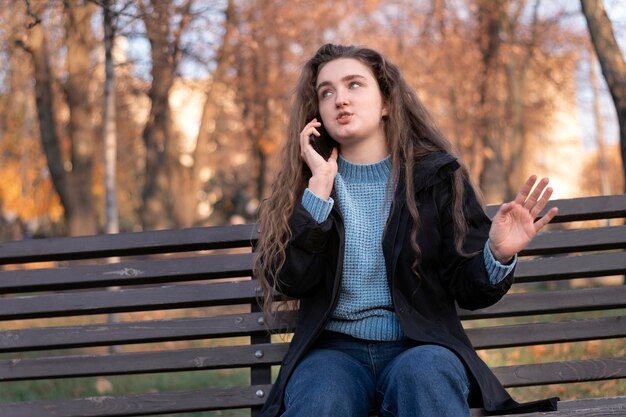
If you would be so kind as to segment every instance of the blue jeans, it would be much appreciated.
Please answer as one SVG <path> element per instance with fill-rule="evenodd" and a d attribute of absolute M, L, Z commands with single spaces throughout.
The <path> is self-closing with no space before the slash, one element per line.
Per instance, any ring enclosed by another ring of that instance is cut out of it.
<path fill-rule="evenodd" d="M 469 383 L 465 367 L 458 357 L 448 349 L 434 345 L 416 345 L 410 341 L 382 342 L 362 341 L 340 333 L 325 332 L 296 368 L 287 385 L 284 399 L 286 410 L 283 417 L 319 417 L 330 416 L 353 417 L 367 417 L 370 411 L 378 412 L 380 417 L 467 417 L 471 415 L 468 403 Z"/>

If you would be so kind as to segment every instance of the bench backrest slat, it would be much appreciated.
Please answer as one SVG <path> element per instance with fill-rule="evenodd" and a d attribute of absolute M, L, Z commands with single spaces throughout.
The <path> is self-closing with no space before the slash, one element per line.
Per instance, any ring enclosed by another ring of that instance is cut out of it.
<path fill-rule="evenodd" d="M 545 363 L 520 365 L 516 366 L 495 367 L 493 370 L 500 381 L 506 387 L 518 387 L 591 381 L 611 380 L 617 378 L 626 378 L 626 356 L 616 358 L 607 358 Z"/>
<path fill-rule="evenodd" d="M 626 273 L 626 255 L 622 252 L 614 252 L 612 253 L 599 253 L 562 257 L 540 258 L 527 261 L 523 260 L 519 262 L 515 272 L 515 281 L 519 283 L 563 280 L 577 278 L 582 278 L 617 275 Z"/>
<path fill-rule="evenodd" d="M 156 414 L 163 414 L 250 407 L 262 404 L 265 398 L 256 395 L 257 391 L 262 390 L 269 393 L 270 385 L 259 386 L 228 388 L 214 388 L 201 390 L 120 396 L 116 397 L 108 396 L 56 401 L 38 401 L 19 405 L 7 404 L 0 404 L 0 414 L 4 417 L 23 417 L 27 416 L 48 417 L 83 417 L 87 416 L 110 417 L 142 416 Z"/>
<path fill-rule="evenodd" d="M 202 256 L 162 260 L 148 260 L 108 264 L 92 266 L 80 265 L 69 267 L 0 271 L 0 294 L 27 292 L 91 288 L 130 285 L 155 284 L 170 282 L 178 282 L 205 279 L 244 277 L 250 277 L 253 255 L 250 253 L 238 254 Z"/>
<path fill-rule="evenodd" d="M 174 230 L 131 232 L 108 235 L 77 237 L 67 237 L 43 239 L 34 239 L 0 243 L 0 265 L 7 264 L 68 260 L 94 259 L 121 256 L 133 256 L 233 248 L 249 247 L 258 235 L 253 224 L 245 225 L 219 226 L 208 228 L 194 228 Z"/>
<path fill-rule="evenodd" d="M 215 347 L 124 353 L 44 357 L 40 358 L 29 358 L 16 361 L 12 360 L 0 360 L 0 381 L 13 381 L 33 379 L 81 377 L 104 375 L 126 375 L 131 374 L 176 371 L 202 370 L 279 364 L 287 350 L 288 343 L 270 343 L 266 344 Z"/>
<path fill-rule="evenodd" d="M 544 209 L 537 217 L 540 217 L 553 207 L 558 207 L 558 213 L 551 223 L 558 223 L 619 218 L 626 218 L 626 194 L 620 195 L 586 197 L 567 199 L 553 200 L 548 203 Z M 499 205 L 489 205 L 486 209 L 487 214 L 491 217 L 497 212 Z"/>
<path fill-rule="evenodd" d="M 203 338 L 232 337 L 264 333 L 265 326 L 258 320 L 263 316 L 258 313 L 200 318 L 106 324 L 50 328 L 16 330 L 0 334 L 0 352 L 98 346 L 113 344 L 146 343 L 165 341 L 192 340 Z M 477 349 L 488 349 L 538 344 L 567 342 L 618 337 L 626 337 L 626 317 L 617 316 L 596 319 L 568 321 L 549 323 L 535 323 L 477 328 L 471 328 L 467 330 L 468 335 Z M 281 329 L 295 326 L 294 315 L 292 314 L 279 320 L 273 328 Z"/>
<path fill-rule="evenodd" d="M 530 315 L 566 313 L 576 311 L 593 311 L 626 308 L 626 286 L 614 287 L 587 288 L 570 290 L 560 290 L 530 293 L 507 294 L 501 301 L 490 307 L 473 311 L 459 309 L 459 316 L 463 319 L 489 319 L 507 317 L 518 317 Z"/>
<path fill-rule="evenodd" d="M 626 226 L 611 226 L 609 227 L 600 227 L 589 229 L 559 230 L 541 233 L 534 238 L 525 250 L 521 252 L 521 256 L 534 255 L 550 255 L 574 252 L 586 252 L 602 250 L 622 249 L 626 249 Z"/>
<path fill-rule="evenodd" d="M 80 292 L 24 297 L 4 298 L 0 304 L 0 320 L 12 320 L 112 313 L 162 310 L 178 308 L 190 308 L 226 305 L 248 304 L 254 302 L 256 298 L 257 281 L 231 281 L 206 284 L 182 285 L 174 285 L 150 288 L 124 289 L 120 290 Z"/>
<path fill-rule="evenodd" d="M 0 352 L 7 352 L 100 346 L 137 343 L 151 343 L 165 341 L 194 340 L 198 339 L 243 336 L 265 332 L 266 328 L 261 320 L 263 314 L 255 313 L 233 314 L 208 317 L 112 323 L 93 324 L 77 326 L 26 329 L 0 332 Z"/>
<path fill-rule="evenodd" d="M 617 316 L 594 319 L 539 323 L 531 323 L 515 325 L 474 328 L 467 329 L 467 333 L 472 343 L 476 349 L 491 349 L 534 345 L 615 338 L 621 338 L 626 337 L 626 316 Z"/>
<path fill-rule="evenodd" d="M 37 296 L 6 298 L 0 304 L 0 320 L 12 320 L 126 312 L 159 310 L 245 304 L 253 303 L 256 299 L 258 285 L 255 279 L 250 281 L 219 282 L 206 284 L 181 285 L 121 290 L 80 292 Z M 488 308 L 472 311 L 459 309 L 459 316 L 463 319 L 478 319 L 561 313 L 575 311 L 590 311 L 626 308 L 626 286 L 612 288 L 607 287 L 515 294 L 508 294 L 498 303 Z"/>

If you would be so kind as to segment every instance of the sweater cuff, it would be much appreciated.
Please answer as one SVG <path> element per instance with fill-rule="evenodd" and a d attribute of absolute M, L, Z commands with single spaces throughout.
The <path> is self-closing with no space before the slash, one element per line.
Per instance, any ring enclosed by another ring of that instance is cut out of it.
<path fill-rule="evenodd" d="M 489 247 L 489 240 L 486 241 L 484 248 L 484 260 L 485 264 L 491 284 L 495 285 L 499 283 L 514 269 L 517 262 L 517 255 L 507 264 L 503 264 L 495 259 Z"/>
<path fill-rule="evenodd" d="M 304 207 L 318 223 L 324 222 L 328 217 L 334 205 L 334 200 L 330 197 L 326 200 L 324 200 L 311 191 L 309 188 L 306 188 L 303 195 L 302 200 L 302 204 Z"/>

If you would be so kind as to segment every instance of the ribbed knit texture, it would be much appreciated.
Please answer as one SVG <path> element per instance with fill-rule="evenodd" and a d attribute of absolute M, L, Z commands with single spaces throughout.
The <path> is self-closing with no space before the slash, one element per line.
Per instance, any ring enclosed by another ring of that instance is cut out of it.
<path fill-rule="evenodd" d="M 327 200 L 323 200 L 315 194 L 307 187 L 302 198 L 302 204 L 305 208 L 318 223 L 324 222 L 328 217 L 334 205 L 334 201 L 332 197 Z"/>
<path fill-rule="evenodd" d="M 486 241 L 484 248 L 484 252 L 483 250 L 485 264 L 489 277 L 491 283 L 495 285 L 502 281 L 506 276 L 515 267 L 517 260 L 517 255 L 507 264 L 503 264 L 496 260 L 493 255 L 489 247 L 489 240 Z"/>
<path fill-rule="evenodd" d="M 384 227 L 390 210 L 390 197 L 387 190 L 391 167 L 391 157 L 376 163 L 363 165 L 353 164 L 340 157 L 338 161 L 338 173 L 335 179 L 334 194 L 345 225 L 345 246 L 342 283 L 338 302 L 332 318 L 327 325 L 327 329 L 351 335 L 358 338 L 369 340 L 400 340 L 403 334 L 394 311 L 387 279 L 385 263 L 382 248 L 382 238 Z"/>
<path fill-rule="evenodd" d="M 336 201 L 343 218 L 345 227 L 345 245 L 342 280 L 339 299 L 332 317 L 325 329 L 344 333 L 364 340 L 398 340 L 404 337 L 393 307 L 387 280 L 384 256 L 382 250 L 382 236 L 389 212 L 390 202 L 387 194 L 391 163 L 390 157 L 373 164 L 353 164 L 338 156 L 338 172 L 334 184 L 334 199 L 323 200 L 306 188 L 301 203 L 319 224 L 326 220 Z M 500 282 L 515 265 L 516 259 L 508 265 L 503 265 L 493 258 L 487 242 L 484 257 L 490 280 L 494 284 Z"/>
<path fill-rule="evenodd" d="M 391 157 L 373 164 L 353 164 L 340 157 L 338 159 L 338 171 L 334 185 L 334 195 L 345 224 L 345 244 L 342 281 L 338 302 L 333 316 L 325 328 L 368 340 L 398 340 L 404 337 L 393 308 L 387 278 L 382 246 L 383 229 L 389 215 L 390 201 L 387 191 L 391 167 Z M 335 202 L 332 198 L 324 201 L 307 189 L 302 200 L 304 206 L 318 222 L 324 221 L 328 216 Z"/>

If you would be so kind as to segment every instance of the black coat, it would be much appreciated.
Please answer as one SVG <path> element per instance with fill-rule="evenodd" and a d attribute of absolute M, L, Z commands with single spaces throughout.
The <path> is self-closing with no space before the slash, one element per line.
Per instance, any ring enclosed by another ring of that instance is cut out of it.
<path fill-rule="evenodd" d="M 543 400 L 520 405 L 511 398 L 487 366 L 477 355 L 463 329 L 455 308 L 455 302 L 464 309 L 484 308 L 497 302 L 509 289 L 513 281 L 512 273 L 496 286 L 491 284 L 485 267 L 482 250 L 488 237 L 490 222 L 470 187 L 466 187 L 464 209 L 469 224 L 464 250 L 472 256 L 462 256 L 455 250 L 452 214 L 452 187 L 451 175 L 460 165 L 451 155 L 436 153 L 422 159 L 415 170 L 415 194 L 421 221 L 418 241 L 421 252 L 417 279 L 412 269 L 415 254 L 409 242 L 412 221 L 405 203 L 403 182 L 398 185 L 383 239 L 383 249 L 394 308 L 402 328 L 407 337 L 420 343 L 441 345 L 456 353 L 464 362 L 469 372 L 471 382 L 470 403 L 471 407 L 483 407 L 488 411 L 508 412 L 551 411 L 556 409 L 556 399 Z M 278 416 L 283 410 L 283 397 L 286 384 L 295 367 L 323 330 L 333 311 L 338 298 L 342 269 L 344 229 L 340 213 L 334 208 L 326 222 L 318 224 L 302 205 L 298 203 L 290 220 L 292 236 L 287 249 L 286 262 L 279 275 L 282 293 L 301 300 L 296 329 L 276 382 L 261 412 L 260 417 Z"/>

